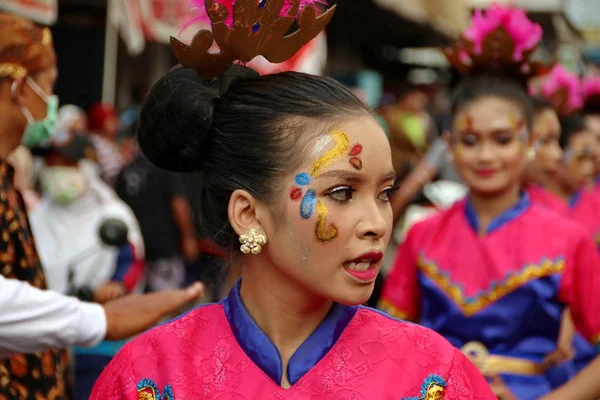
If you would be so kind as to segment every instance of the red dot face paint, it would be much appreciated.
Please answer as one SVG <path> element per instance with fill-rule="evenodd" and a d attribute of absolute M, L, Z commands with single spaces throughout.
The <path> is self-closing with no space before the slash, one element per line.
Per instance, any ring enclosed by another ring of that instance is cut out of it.
<path fill-rule="evenodd" d="M 362 168 L 362 162 L 360 158 L 358 157 L 362 152 L 363 148 L 361 144 L 354 144 L 349 153 L 349 161 L 352 167 L 357 170 L 361 170 Z"/>
<path fill-rule="evenodd" d="M 355 144 L 350 151 L 350 156 L 354 157 L 360 155 L 362 152 L 363 148 L 361 144 Z"/>
<path fill-rule="evenodd" d="M 290 191 L 290 198 L 295 201 L 299 200 L 302 196 L 302 189 L 301 189 L 298 187 L 294 186 Z"/>

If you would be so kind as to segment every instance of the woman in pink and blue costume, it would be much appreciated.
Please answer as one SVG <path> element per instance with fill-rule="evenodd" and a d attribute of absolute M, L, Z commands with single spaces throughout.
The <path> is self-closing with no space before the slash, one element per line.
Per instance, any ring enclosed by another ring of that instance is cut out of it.
<path fill-rule="evenodd" d="M 597 168 L 599 143 L 593 130 L 591 120 L 579 112 L 584 104 L 581 84 L 577 75 L 569 72 L 559 65 L 555 67 L 542 83 L 541 94 L 552 103 L 555 110 L 561 117 L 561 124 L 559 142 L 563 153 L 561 166 L 554 180 L 539 176 L 541 183 L 557 196 L 561 198 L 568 207 L 567 214 L 586 228 L 591 236 L 595 241 L 600 235 L 600 198 L 593 189 Z M 587 87 L 585 92 L 588 100 L 593 97 L 590 93 L 591 88 Z"/>
<path fill-rule="evenodd" d="M 594 191 L 593 186 L 595 175 L 595 138 L 587 126 L 583 117 L 579 115 L 563 118 L 562 124 L 561 143 L 564 154 L 564 172 L 559 193 L 568 204 L 570 216 L 584 227 L 596 244 L 600 244 L 600 196 Z"/>
<path fill-rule="evenodd" d="M 546 207 L 563 215 L 568 214 L 568 204 L 555 193 L 560 184 L 559 175 L 562 171 L 563 153 L 560 143 L 561 126 L 559 118 L 550 101 L 540 97 L 533 97 L 534 112 L 533 125 L 534 149 L 528 156 L 529 160 L 526 168 L 524 188 L 527 192 L 532 202 Z"/>
<path fill-rule="evenodd" d="M 590 342 L 598 343 L 600 331 L 599 299 L 594 294 L 600 287 L 600 259 L 592 241 L 581 226 L 546 207 L 532 203 L 528 193 L 521 190 L 522 175 L 527 157 L 532 148 L 532 105 L 523 83 L 492 70 L 488 75 L 472 76 L 456 91 L 452 107 L 452 132 L 450 144 L 457 169 L 470 189 L 469 196 L 446 211 L 415 226 L 402 244 L 383 291 L 381 307 L 393 315 L 416 321 L 440 334 L 471 357 L 485 375 L 494 380 L 501 379 L 511 392 L 500 398 L 535 399 L 543 398 L 570 378 L 574 372 L 572 365 L 552 367 L 544 362 L 548 354 L 555 352 L 564 306 L 569 305 L 577 328 Z M 564 399 L 581 399 L 578 386 L 567 384 Z"/>
<path fill-rule="evenodd" d="M 595 174 L 594 190 L 600 195 L 600 76 L 590 76 L 583 79 L 581 84 L 583 97 L 583 111 L 587 128 L 591 131 L 594 136 L 596 147 Z"/>
<path fill-rule="evenodd" d="M 141 112 L 138 136 L 140 147 L 151 161 L 166 170 L 202 171 L 201 227 L 241 265 L 242 278 L 221 303 L 204 305 L 143 335 L 126 345 L 99 378 L 91 399 L 230 399 L 234 400 L 401 399 L 495 399 L 487 383 L 470 361 L 437 333 L 358 305 L 368 301 L 392 230 L 392 213 L 388 199 L 395 181 L 388 140 L 368 108 L 336 80 L 292 72 L 261 76 L 246 66 L 230 65 L 213 80 L 202 79 L 194 70 L 181 67 L 172 70 L 154 86 Z M 247 26 L 252 33 L 266 28 L 264 14 L 259 29 L 248 17 L 257 2 L 239 0 L 234 26 Z M 257 4 L 279 14 L 282 1 Z M 220 14 L 221 7 L 209 1 L 209 12 Z M 301 30 L 308 17 L 303 11 L 299 18 Z M 194 69 L 208 76 L 206 67 L 197 64 Z"/>
<path fill-rule="evenodd" d="M 520 175 L 526 151 L 520 154 L 521 160 L 484 154 L 492 151 L 491 132 L 484 125 L 498 120 L 483 112 L 486 108 L 498 115 L 505 98 L 489 94 L 492 84 L 488 80 L 484 97 L 464 107 L 473 114 L 473 133 L 463 132 L 455 125 L 456 140 L 465 142 L 453 146 L 455 161 L 471 191 L 468 199 L 457 204 L 447 211 L 414 227 L 401 247 L 382 296 L 384 309 L 393 315 L 417 321 L 441 334 L 457 347 L 475 355 L 475 359 L 489 364 L 487 374 L 500 376 L 518 399 L 538 399 L 571 377 L 565 369 L 548 369 L 543 363 L 546 356 L 555 350 L 564 305 L 569 305 L 578 329 L 588 340 L 597 343 L 600 325 L 596 292 L 600 286 L 598 275 L 600 261 L 593 242 L 581 226 L 545 207 L 532 204 L 527 192 L 520 192 Z M 519 140 L 518 134 L 498 121 L 497 126 L 504 135 L 493 139 L 500 154 Z M 490 161 L 470 160 L 467 153 L 486 146 L 490 147 L 480 158 L 490 157 Z M 485 118 L 479 127 L 475 114 Z"/>

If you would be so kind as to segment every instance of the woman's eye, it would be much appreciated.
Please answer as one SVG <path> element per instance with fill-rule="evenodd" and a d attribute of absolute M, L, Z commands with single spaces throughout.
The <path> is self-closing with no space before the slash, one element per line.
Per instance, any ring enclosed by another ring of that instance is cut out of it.
<path fill-rule="evenodd" d="M 468 135 L 461 137 L 461 139 L 460 140 L 463 145 L 468 146 L 474 146 L 476 143 L 476 137 L 473 135 Z"/>
<path fill-rule="evenodd" d="M 352 199 L 354 190 L 350 187 L 340 187 L 338 188 L 332 189 L 328 194 L 329 197 L 336 201 L 340 202 L 344 202 L 348 201 Z"/>
<path fill-rule="evenodd" d="M 397 189 L 398 188 L 394 187 L 391 186 L 386 188 L 379 194 L 378 199 L 378 200 L 386 202 L 389 202 L 390 198 L 392 195 Z"/>
<path fill-rule="evenodd" d="M 513 136 L 509 134 L 504 134 L 496 137 L 497 144 L 498 143 L 503 145 L 510 144 L 513 140 Z"/>

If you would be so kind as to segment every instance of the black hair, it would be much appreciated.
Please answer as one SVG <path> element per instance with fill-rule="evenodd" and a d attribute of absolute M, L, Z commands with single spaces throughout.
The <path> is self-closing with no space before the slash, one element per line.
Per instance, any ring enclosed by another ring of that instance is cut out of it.
<path fill-rule="evenodd" d="M 461 110 L 473 102 L 481 98 L 490 97 L 497 97 L 511 101 L 518 105 L 521 109 L 525 118 L 529 131 L 531 131 L 533 124 L 533 106 L 532 101 L 526 90 L 521 83 L 511 78 L 498 75 L 479 75 L 466 78 L 455 90 L 452 97 L 451 106 L 451 116 L 453 121 Z"/>
<path fill-rule="evenodd" d="M 536 115 L 544 111 L 549 110 L 553 110 L 554 112 L 554 107 L 552 103 L 548 100 L 542 97 L 537 97 L 537 96 L 532 98 L 534 114 Z"/>
<path fill-rule="evenodd" d="M 284 189 L 276 186 L 275 179 L 296 168 L 301 163 L 304 152 L 300 146 L 309 144 L 307 140 L 323 133 L 345 118 L 371 115 L 368 108 L 342 84 L 331 78 L 292 72 L 261 76 L 251 68 L 233 64 L 221 77 L 209 82 L 197 75 L 193 70 L 181 67 L 173 68 L 154 85 L 144 103 L 139 120 L 138 139 L 142 151 L 151 162 L 165 170 L 185 172 L 202 172 L 202 185 L 200 198 L 199 223 L 203 235 L 227 250 L 233 250 L 238 240 L 228 220 L 228 204 L 232 193 L 238 189 L 245 190 L 259 200 L 268 201 Z"/>
<path fill-rule="evenodd" d="M 583 115 L 579 114 L 575 114 L 573 115 L 561 118 L 560 122 L 561 126 L 561 133 L 559 141 L 560 146 L 564 149 L 568 146 L 570 139 L 579 134 L 584 133 L 587 129 L 586 121 Z"/>

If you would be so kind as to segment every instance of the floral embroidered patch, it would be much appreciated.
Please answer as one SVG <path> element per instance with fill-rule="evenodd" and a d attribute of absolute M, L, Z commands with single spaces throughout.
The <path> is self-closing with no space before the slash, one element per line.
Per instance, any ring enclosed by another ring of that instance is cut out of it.
<path fill-rule="evenodd" d="M 171 386 L 169 383 L 164 389 L 164 393 L 162 395 L 155 382 L 150 379 L 144 378 L 137 385 L 138 396 L 138 400 L 174 400 L 174 397 Z"/>
<path fill-rule="evenodd" d="M 411 397 L 401 399 L 403 400 L 444 400 L 445 389 L 447 385 L 446 381 L 441 377 L 437 375 L 432 374 L 427 377 L 421 387 L 421 391 L 420 396 L 416 397 Z"/>

